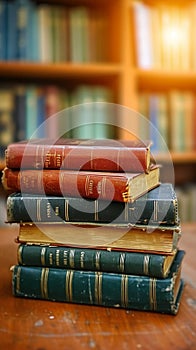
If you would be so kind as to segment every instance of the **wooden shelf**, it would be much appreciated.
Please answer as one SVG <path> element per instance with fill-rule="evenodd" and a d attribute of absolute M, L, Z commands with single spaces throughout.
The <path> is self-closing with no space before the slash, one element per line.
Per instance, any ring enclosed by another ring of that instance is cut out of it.
<path fill-rule="evenodd" d="M 158 90 L 162 90 L 161 91 L 166 88 L 169 89 L 175 88 L 176 89 L 181 89 L 185 90 L 188 89 L 195 90 L 196 88 L 196 72 L 188 71 L 170 71 L 162 69 L 163 70 L 153 70 L 135 69 L 135 75 L 137 82 L 137 86 L 138 90 L 147 89 L 151 90 L 153 89 Z"/>
<path fill-rule="evenodd" d="M 102 63 L 83 64 L 63 63 L 42 63 L 20 62 L 15 61 L 13 62 L 0 62 L 0 77 L 10 79 L 24 79 L 26 80 L 34 78 L 41 80 L 50 79 L 54 78 L 59 80 L 63 80 L 67 78 L 75 78 L 79 79 L 83 77 L 93 78 L 100 77 L 118 76 L 121 72 L 122 69 L 120 64 Z"/>
<path fill-rule="evenodd" d="M 192 152 L 170 152 L 171 157 L 172 161 L 176 164 L 187 163 L 196 163 L 196 150 L 194 153 L 194 151 Z M 156 157 L 157 161 L 167 163 L 168 159 L 166 154 L 162 154 L 158 153 Z"/>

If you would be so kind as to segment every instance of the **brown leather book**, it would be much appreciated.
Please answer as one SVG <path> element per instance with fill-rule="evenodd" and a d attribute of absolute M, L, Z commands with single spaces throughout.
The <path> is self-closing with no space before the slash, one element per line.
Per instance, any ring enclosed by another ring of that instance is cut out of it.
<path fill-rule="evenodd" d="M 20 191 L 23 193 L 28 193 L 52 195 L 72 196 L 93 199 L 102 199 L 123 202 L 132 202 L 160 184 L 160 170 L 158 166 L 154 166 L 148 173 L 121 173 L 86 171 L 62 170 L 51 170 L 47 169 L 41 170 L 16 170 L 5 168 L 3 172 L 2 181 L 3 185 L 6 190 L 16 191 Z"/>
<path fill-rule="evenodd" d="M 6 152 L 6 167 L 13 168 L 45 169 L 68 169 L 83 170 L 104 171 L 127 172 L 148 172 L 151 166 L 150 141 L 143 142 L 136 140 L 89 139 L 60 139 L 56 141 L 55 140 L 41 139 L 35 139 L 33 140 L 13 143 L 8 146 Z"/>

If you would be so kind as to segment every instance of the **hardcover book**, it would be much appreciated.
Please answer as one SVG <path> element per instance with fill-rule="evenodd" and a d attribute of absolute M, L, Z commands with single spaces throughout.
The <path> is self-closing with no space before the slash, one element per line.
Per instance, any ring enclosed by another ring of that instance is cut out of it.
<path fill-rule="evenodd" d="M 148 171 L 151 165 L 150 142 L 143 142 L 136 140 L 123 140 L 101 139 L 61 139 L 57 140 L 37 139 L 13 143 L 8 146 L 6 153 L 6 165 L 10 168 L 21 168 L 48 169 L 70 169 L 85 170 L 102 171 L 133 172 L 139 172 Z"/>
<path fill-rule="evenodd" d="M 118 251 L 84 248 L 86 249 L 79 248 L 56 246 L 19 244 L 17 253 L 18 263 L 25 266 L 37 266 L 59 268 L 75 269 L 80 270 L 109 272 L 148 276 L 159 278 L 166 278 L 169 272 L 177 251 L 175 250 L 171 255 L 155 254 L 151 253 L 151 254 L 123 251 Z"/>
<path fill-rule="evenodd" d="M 109 201 L 97 199 L 97 200 L 90 199 L 88 200 L 81 197 L 43 196 L 44 195 L 14 193 L 8 196 L 7 201 L 7 220 L 9 223 L 16 222 L 53 222 L 57 221 L 76 222 L 103 222 L 107 223 L 111 222 L 120 223 L 143 224 L 145 225 L 149 224 L 170 226 L 179 224 L 178 207 L 177 196 L 171 183 L 161 183 L 160 185 L 137 199 L 132 203 L 126 203 L 114 201 Z"/>
<path fill-rule="evenodd" d="M 82 197 L 82 198 L 111 200 L 123 202 L 132 202 L 139 197 L 160 184 L 160 174 L 159 167 L 154 167 L 147 173 L 119 173 L 91 171 L 61 170 L 48 170 L 50 169 L 38 170 L 30 169 L 24 170 L 16 170 L 5 168 L 3 173 L 2 182 L 6 190 L 19 191 L 26 193 L 33 193 L 51 195 L 57 195 Z"/>
<path fill-rule="evenodd" d="M 108 224 L 72 223 L 59 223 L 21 223 L 19 230 L 18 240 L 20 243 L 41 244 L 61 245 L 84 248 L 100 248 L 104 249 L 129 250 L 134 251 L 134 250 L 155 252 L 157 253 L 172 254 L 177 247 L 178 241 L 181 235 L 181 231 L 180 227 L 168 227 L 164 226 L 160 227 L 147 226 L 141 225 L 133 226 L 125 224 L 124 225 Z"/>
<path fill-rule="evenodd" d="M 12 268 L 12 273 L 13 295 L 20 297 L 42 299 L 61 302 L 67 302 L 112 307 L 159 312 L 172 314 L 176 314 L 179 308 L 180 300 L 183 287 L 183 282 L 181 278 L 181 265 L 184 255 L 184 251 L 179 251 L 172 265 L 170 273 L 166 279 L 158 279 L 145 276 L 138 276 L 123 274 L 118 274 L 103 272 L 86 271 L 67 269 L 61 269 L 25 266 L 17 265 Z"/>

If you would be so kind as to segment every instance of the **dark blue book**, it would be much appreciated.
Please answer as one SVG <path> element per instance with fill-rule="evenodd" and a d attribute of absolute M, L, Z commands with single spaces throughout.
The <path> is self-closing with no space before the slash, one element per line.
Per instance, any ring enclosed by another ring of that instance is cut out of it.
<path fill-rule="evenodd" d="M 7 2 L 7 60 L 16 60 L 17 58 L 17 10 L 16 1 L 12 0 Z"/>
<path fill-rule="evenodd" d="M 179 224 L 177 196 L 171 183 L 162 183 L 161 185 L 150 191 L 145 195 L 139 198 L 132 203 L 128 203 L 100 200 L 88 200 L 81 197 L 71 197 L 49 196 L 15 193 L 10 195 L 7 200 L 7 222 L 30 222 L 28 221 L 53 222 L 63 221 L 70 222 L 91 222 L 95 223 L 99 222 L 108 223 L 112 222 L 117 223 L 123 223 L 151 225 L 159 225 L 170 226 Z"/>
<path fill-rule="evenodd" d="M 48 268 L 16 265 L 12 269 L 12 278 L 13 294 L 18 297 L 48 300 L 60 302 L 64 302 L 122 308 L 136 310 L 149 311 L 172 314 L 178 313 L 183 286 L 183 282 L 181 278 L 181 266 L 184 255 L 184 251 L 179 251 L 173 263 L 168 277 L 164 279 L 160 279 L 152 277 L 103 272 L 65 269 Z"/>

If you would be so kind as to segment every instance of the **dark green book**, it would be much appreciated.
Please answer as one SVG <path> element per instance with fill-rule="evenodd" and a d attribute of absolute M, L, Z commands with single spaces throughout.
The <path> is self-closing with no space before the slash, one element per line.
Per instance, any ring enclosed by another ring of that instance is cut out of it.
<path fill-rule="evenodd" d="M 111 222 L 118 223 L 122 223 L 159 225 L 170 226 L 179 224 L 178 210 L 176 194 L 171 183 L 164 183 L 139 198 L 133 203 L 127 203 L 99 200 L 87 200 L 81 197 L 77 198 L 51 196 L 47 196 L 28 194 L 15 193 L 8 196 L 7 203 L 7 222 L 27 222 L 31 221 L 36 222 L 54 222 L 58 221 L 75 222 L 100 222 L 107 223 Z"/>
<path fill-rule="evenodd" d="M 35 266 L 72 269 L 83 270 L 87 270 L 107 272 L 120 273 L 139 275 L 144 275 L 159 278 L 166 278 L 176 254 L 176 250 L 172 255 L 154 254 L 139 253 L 135 252 L 105 250 L 85 248 L 84 249 L 71 247 L 34 245 L 28 245 L 22 244 L 18 246 L 18 262 L 20 265 L 31 266 Z"/>
<path fill-rule="evenodd" d="M 181 278 L 181 265 L 184 255 L 184 251 L 178 251 L 167 279 L 157 279 L 151 277 L 109 273 L 105 272 L 84 271 L 78 270 L 35 267 L 17 265 L 12 268 L 13 276 L 12 274 L 13 295 L 20 297 L 49 300 L 53 301 L 105 306 L 108 307 L 116 307 L 128 309 L 142 310 L 173 314 L 176 314 L 179 308 L 181 294 L 183 287 L 183 282 Z"/>

